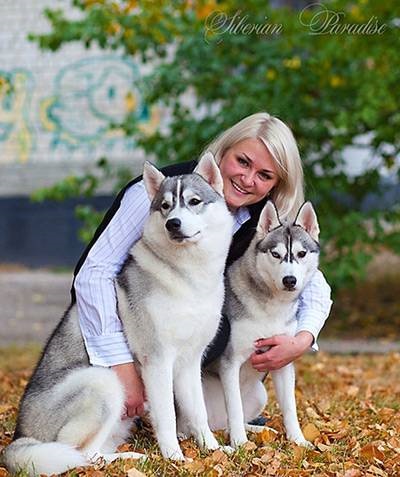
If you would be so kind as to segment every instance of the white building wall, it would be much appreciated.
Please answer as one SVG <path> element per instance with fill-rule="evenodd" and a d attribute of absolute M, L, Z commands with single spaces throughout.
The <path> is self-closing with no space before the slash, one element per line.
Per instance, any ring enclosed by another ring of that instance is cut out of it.
<path fill-rule="evenodd" d="M 29 33 L 43 33 L 49 31 L 49 25 L 42 13 L 45 7 L 62 8 L 71 16 L 80 13 L 70 8 L 71 0 L 0 0 L 0 15 L 2 26 L 0 30 L 0 196 L 26 195 L 39 187 L 51 184 L 56 180 L 71 173 L 78 173 L 86 169 L 103 155 L 112 161 L 133 167 L 135 172 L 139 169 L 142 158 L 132 139 L 126 138 L 121 130 L 110 130 L 109 123 L 121 121 L 129 111 L 140 117 L 141 125 L 151 131 L 160 123 L 160 112 L 156 110 L 149 111 L 143 103 L 137 85 L 138 78 L 146 71 L 131 58 L 118 53 L 108 53 L 92 46 L 88 51 L 79 43 L 67 44 L 56 52 L 41 51 L 37 44 L 26 39 Z"/>

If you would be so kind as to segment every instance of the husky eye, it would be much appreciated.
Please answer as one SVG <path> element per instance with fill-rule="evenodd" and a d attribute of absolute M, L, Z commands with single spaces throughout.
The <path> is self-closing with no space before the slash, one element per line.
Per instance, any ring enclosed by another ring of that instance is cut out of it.
<path fill-rule="evenodd" d="M 196 198 L 192 198 L 191 200 L 190 198 L 189 205 L 194 206 L 198 205 L 202 202 L 201 200 Z"/>
<path fill-rule="evenodd" d="M 270 252 L 273 258 L 280 259 L 281 257 L 277 252 L 270 250 Z"/>
<path fill-rule="evenodd" d="M 297 255 L 298 257 L 299 258 L 303 258 L 305 257 L 307 252 L 305 251 L 300 251 L 300 253 L 299 251 Z"/>
<path fill-rule="evenodd" d="M 169 203 L 165 201 L 161 204 L 161 208 L 164 210 L 168 210 L 170 207 Z"/>

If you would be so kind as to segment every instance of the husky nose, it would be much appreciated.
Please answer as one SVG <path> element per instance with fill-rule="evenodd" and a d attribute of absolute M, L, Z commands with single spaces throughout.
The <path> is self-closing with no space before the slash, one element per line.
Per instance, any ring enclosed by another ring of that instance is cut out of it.
<path fill-rule="evenodd" d="M 282 280 L 283 284 L 286 288 L 291 289 L 295 287 L 297 280 L 295 276 L 284 276 Z"/>
<path fill-rule="evenodd" d="M 178 218 L 174 218 L 167 220 L 166 225 L 167 230 L 170 232 L 175 232 L 179 230 L 181 226 L 181 220 Z"/>

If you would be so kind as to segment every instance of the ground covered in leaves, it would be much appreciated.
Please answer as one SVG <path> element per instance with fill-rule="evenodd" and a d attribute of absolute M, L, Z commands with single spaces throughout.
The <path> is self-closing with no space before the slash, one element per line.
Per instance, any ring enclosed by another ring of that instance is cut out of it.
<path fill-rule="evenodd" d="M 145 451 L 150 457 L 147 462 L 121 461 L 105 467 L 101 462 L 93 469 L 78 469 L 64 475 L 94 477 L 127 475 L 131 477 L 156 476 L 244 476 L 248 477 L 269 476 L 383 477 L 400 475 L 400 355 L 336 356 L 319 353 L 304 357 L 297 365 L 298 375 L 296 393 L 300 420 L 305 436 L 315 444 L 315 450 L 305 450 L 287 442 L 283 435 L 281 416 L 277 407 L 270 380 L 266 384 L 270 391 L 270 402 L 265 412 L 271 429 L 257 435 L 250 435 L 249 443 L 230 457 L 219 451 L 208 454 L 201 454 L 192 441 L 182 441 L 182 447 L 188 459 L 187 463 L 177 464 L 165 461 L 160 456 L 150 429 L 146 426 L 132 436 L 132 441 L 121 450 Z M 10 442 L 15 423 L 18 402 L 38 354 L 37 348 L 0 349 L 0 449 Z M 4 468 L 0 467 L 0 477 L 8 475 Z M 226 438 L 222 432 L 218 436 L 222 442 L 226 442 Z"/>

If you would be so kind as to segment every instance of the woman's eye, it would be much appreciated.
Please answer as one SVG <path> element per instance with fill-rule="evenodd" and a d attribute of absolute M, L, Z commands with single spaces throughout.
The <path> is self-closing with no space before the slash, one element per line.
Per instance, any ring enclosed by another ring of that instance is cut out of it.
<path fill-rule="evenodd" d="M 270 251 L 271 254 L 273 258 L 279 259 L 281 258 L 279 254 L 278 253 L 274 251 Z"/>
<path fill-rule="evenodd" d="M 248 165 L 248 164 L 247 160 L 242 157 L 239 156 L 238 159 L 239 164 L 246 166 Z"/>
<path fill-rule="evenodd" d="M 161 204 L 161 208 L 164 210 L 168 210 L 170 206 L 168 202 L 164 202 Z"/>
<path fill-rule="evenodd" d="M 197 205 L 201 203 L 201 200 L 196 198 L 192 198 L 191 200 L 190 198 L 189 205 L 193 206 Z"/>
<path fill-rule="evenodd" d="M 265 181 L 270 180 L 273 178 L 269 175 L 264 173 L 260 173 L 259 176 L 261 179 L 261 180 Z"/>
<path fill-rule="evenodd" d="M 306 251 L 302 251 L 298 252 L 297 256 L 299 257 L 297 258 L 304 258 L 306 255 Z"/>

